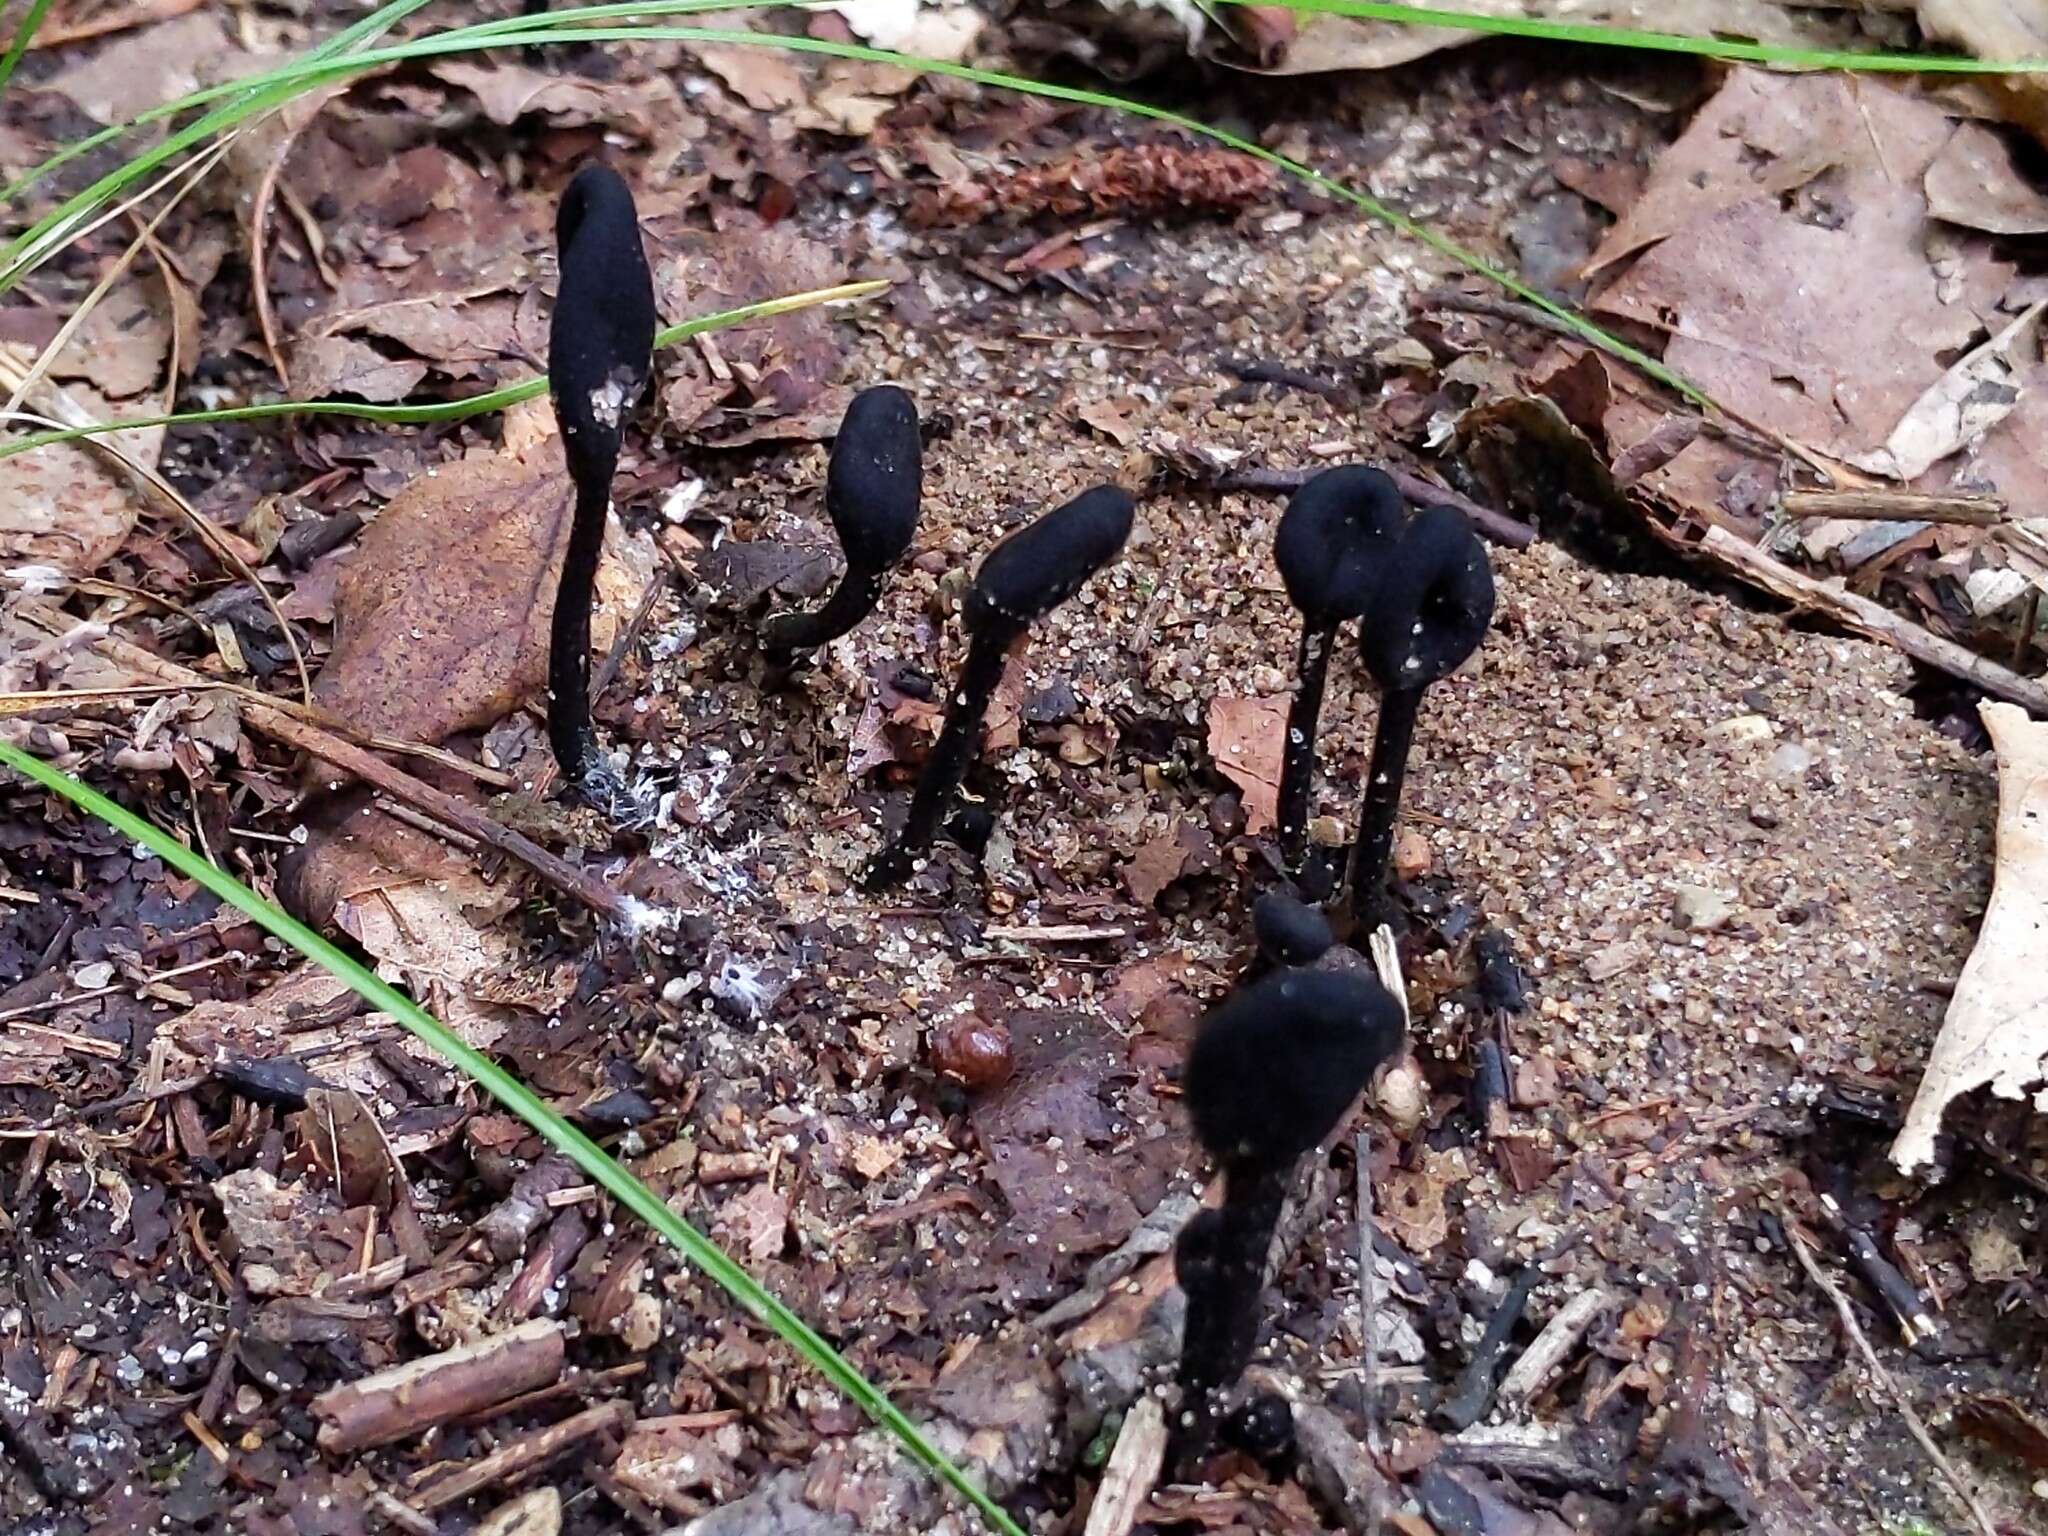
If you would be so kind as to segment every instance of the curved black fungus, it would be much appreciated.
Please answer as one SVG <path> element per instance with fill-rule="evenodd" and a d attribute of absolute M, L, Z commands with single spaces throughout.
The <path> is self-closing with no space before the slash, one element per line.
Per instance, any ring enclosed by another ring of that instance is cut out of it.
<path fill-rule="evenodd" d="M 1003 539 L 982 561 L 966 602 L 965 623 L 971 635 L 1015 635 L 1073 596 L 1094 573 L 1116 556 L 1132 531 L 1135 501 L 1123 489 L 1107 485 L 1093 488 Z"/>
<path fill-rule="evenodd" d="M 881 385 L 860 392 L 850 404 L 832 448 L 827 470 L 826 508 L 837 532 L 847 567 L 839 585 L 824 605 L 814 611 L 776 615 L 761 626 L 763 648 L 784 658 L 822 646 L 852 630 L 875 609 L 887 573 L 909 550 L 918 524 L 922 482 L 922 449 L 917 412 L 909 394 L 894 385 Z"/>
<path fill-rule="evenodd" d="M 653 295 L 631 191 L 615 171 L 593 163 L 579 170 L 562 196 L 557 221 L 560 281 L 550 329 L 549 385 L 575 493 L 572 529 L 551 620 L 548 724 L 550 741 L 565 782 L 585 799 L 614 814 L 631 802 L 597 749 L 589 702 L 589 630 L 592 592 L 625 417 L 644 395 L 649 380 L 655 323 Z"/>
<path fill-rule="evenodd" d="M 1291 602 L 1302 614 L 1297 686 L 1289 712 L 1278 798 L 1277 821 L 1281 852 L 1290 869 L 1299 866 L 1304 852 L 1321 704 L 1325 689 L 1330 651 L 1340 624 L 1368 613 L 1389 546 L 1399 528 L 1405 505 L 1393 480 L 1381 471 L 1357 464 L 1327 469 L 1303 484 L 1290 500 L 1275 534 L 1274 557 Z"/>
<path fill-rule="evenodd" d="M 1361 623 L 1361 648 L 1365 663 L 1383 693 L 1342 904 L 1349 920 L 1369 930 L 1394 916 L 1386 891 L 1386 878 L 1405 773 L 1423 690 L 1451 673 L 1478 647 L 1491 621 L 1495 602 L 1492 570 L 1484 547 L 1461 512 L 1442 506 L 1422 509 L 1412 518 L 1389 553 L 1387 571 L 1374 606 Z"/>
<path fill-rule="evenodd" d="M 1225 1443 L 1272 1467 L 1282 1466 L 1294 1459 L 1296 1447 L 1295 1429 L 1291 1405 L 1278 1393 L 1266 1392 L 1254 1396 L 1231 1414 L 1222 1427 L 1222 1438 Z"/>
<path fill-rule="evenodd" d="M 1198 1137 L 1226 1176 L 1222 1207 L 1191 1220 L 1176 1246 L 1177 1274 L 1189 1308 L 1180 1367 L 1182 1415 L 1176 1460 L 1185 1467 L 1204 1454 L 1211 1443 L 1219 1400 L 1241 1376 L 1256 1340 L 1258 1298 L 1275 1228 L 1296 1163 L 1331 1133 L 1378 1066 L 1398 1049 L 1403 1025 L 1400 1005 L 1368 974 L 1293 968 L 1278 969 L 1242 987 L 1203 1020 L 1183 1078 L 1184 1097 Z"/>
<path fill-rule="evenodd" d="M 1333 1130 L 1374 1069 L 1398 1047 L 1403 1026 L 1400 1006 L 1377 981 L 1361 972 L 1286 967 L 1240 988 L 1203 1019 L 1190 1052 L 1183 1083 L 1184 1099 L 1198 1138 L 1230 1176 L 1286 1171 Z"/>
<path fill-rule="evenodd" d="M 974 752 L 988 704 L 1003 673 L 1007 652 L 1033 622 L 1069 598 L 1121 549 L 1131 530 L 1136 505 L 1127 493 L 1110 485 L 1090 490 L 1005 538 L 983 558 L 965 603 L 963 618 L 969 637 L 969 651 L 949 703 L 941 734 L 924 766 L 902 831 L 879 853 L 861 877 L 864 890 L 875 891 L 901 882 L 935 839 Z"/>
<path fill-rule="evenodd" d="M 1318 908 L 1284 891 L 1270 891 L 1260 896 L 1252 906 L 1252 924 L 1255 941 L 1263 968 L 1309 965 L 1329 950 L 1336 941 L 1327 920 Z"/>

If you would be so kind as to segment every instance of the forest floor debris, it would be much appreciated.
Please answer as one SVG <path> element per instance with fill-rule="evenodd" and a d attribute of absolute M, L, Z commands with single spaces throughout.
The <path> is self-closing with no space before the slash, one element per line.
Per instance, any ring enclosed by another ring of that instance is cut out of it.
<path fill-rule="evenodd" d="M 651 46 L 387 74 L 322 105 L 281 165 L 266 280 L 298 387 L 486 389 L 536 371 L 552 190 L 600 143 L 635 175 L 672 307 L 873 274 L 886 299 L 670 354 L 618 480 L 619 516 L 661 563 L 652 606 L 621 594 L 618 660 L 597 717 L 662 796 L 652 836 L 627 842 L 534 797 L 550 766 L 535 710 L 484 708 L 392 657 L 365 689 L 474 765 L 415 754 L 404 774 L 290 706 L 225 689 L 292 686 L 270 612 L 186 525 L 128 504 L 48 594 L 9 601 L 8 688 L 99 687 L 77 708 L 25 698 L 0 729 L 103 783 L 309 916 L 332 921 L 732 1249 L 1034 1519 L 1070 1530 L 1619 1530 L 1647 1507 L 1809 1532 L 1961 1518 L 1896 1409 L 1909 1402 L 1994 1523 L 2038 1525 L 2038 1397 L 2040 1129 L 2022 1104 L 1959 1119 L 1942 1185 L 1905 1186 L 1883 1156 L 1981 915 L 1990 877 L 1991 765 L 1898 651 L 1792 624 L 1745 592 L 1703 589 L 1611 499 L 1536 473 L 1528 547 L 1499 550 L 1495 631 L 1423 715 L 1404 843 L 1418 1127 L 1310 1159 L 1259 1360 L 1293 1419 L 1294 1464 L 1226 1454 L 1205 1487 L 1157 1481 L 1144 1389 L 1173 1366 L 1172 1238 L 1203 1198 L 1176 1081 L 1195 1021 L 1244 969 L 1248 900 L 1262 887 L 1295 624 L 1269 553 L 1280 501 L 1253 473 L 1382 456 L 1496 508 L 1486 453 L 1442 455 L 1474 408 L 1587 374 L 1499 317 L 1431 306 L 1456 270 L 1291 190 L 1219 180 L 1202 219 L 1162 223 L 1146 189 L 1201 170 L 1181 144 L 1098 113 Z M 455 1529 L 780 1531 L 930 1528 L 940 1509 L 879 1433 L 677 1259 L 621 1223 L 533 1135 L 118 835 L 11 787 L 0 845 L 0 1516 L 28 1531 L 208 1530 L 224 1513 L 264 1536 Z M 1611 213 L 1654 208 L 1705 77 L 1675 62 L 1494 48 L 1371 77 L 1228 87 L 1274 142 L 1357 177 L 1499 258 L 1556 273 L 1591 255 Z M 418 430 L 330 419 L 176 433 L 160 467 L 242 549 L 329 666 L 379 520 L 508 448 L 499 420 Z M 1125 559 L 1053 615 L 997 688 L 974 792 L 995 823 L 979 864 L 952 848 L 886 899 L 853 889 L 888 804 L 929 748 L 961 644 L 945 617 L 978 553 L 1030 515 L 1104 480 L 1145 493 Z M 818 490 L 839 392 L 889 379 L 912 390 L 929 422 L 924 532 L 875 619 L 770 687 L 751 630 L 770 593 L 815 594 L 833 569 Z M 232 402 L 274 387 L 234 215 L 200 206 L 160 230 L 194 290 L 192 388 Z M 1860 1391 L 1869 1360 L 1806 1273 L 1799 1219 L 1851 1250 L 1860 1233 L 1938 1313 L 1943 1354 L 1864 1328 L 1892 1391 Z M 919 223 L 919 201 L 1081 158 L 1131 173 L 1073 221 Z M 1373 705 L 1350 667 L 1338 667 L 1312 835 L 1341 834 L 1365 767 Z M 32 60 L 5 100 L 9 147 L 74 138 L 90 83 Z M 39 344 L 133 236 L 113 228 L 7 309 L 8 338 Z M 1601 364 L 1598 427 L 1628 414 L 1638 483 L 1725 441 L 1677 433 Z M 1942 157 L 1991 153 L 1923 102 L 1947 136 L 1884 208 L 1955 206 Z M 1933 341 L 1864 423 L 1877 447 L 1940 375 Z M 354 801 L 309 809 L 290 746 L 363 773 Z M 85 351 L 124 402 L 171 376 L 155 331 L 145 358 Z M 428 543 L 404 556 L 461 595 L 491 575 Z M 591 920 L 637 902 L 679 917 L 631 944 Z M 1969 237 L 1965 267 L 2026 307 L 2023 280 Z M 2004 527 L 1926 521 L 1972 559 Z M 1770 194 L 1817 199 L 1848 158 Z M 1467 1411 L 1437 1413 L 1482 1346 Z M 867 141 L 789 126 L 805 106 Z M 1979 222 L 2027 222 L 2010 186 Z"/>

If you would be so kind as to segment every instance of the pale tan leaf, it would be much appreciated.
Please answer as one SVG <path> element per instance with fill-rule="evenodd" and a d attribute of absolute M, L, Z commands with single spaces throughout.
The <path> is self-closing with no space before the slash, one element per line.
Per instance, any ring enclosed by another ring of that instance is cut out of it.
<path fill-rule="evenodd" d="M 1960 978 L 1905 1122 L 1890 1151 L 1894 1163 L 1907 1173 L 1931 1161 L 1945 1110 L 1957 1098 L 1987 1085 L 1999 1097 L 2021 1099 L 2048 1083 L 2048 993 L 2041 980 L 2048 972 L 2048 723 L 2034 721 L 2017 705 L 1986 701 L 1979 708 L 1997 754 L 2000 786 L 1994 888 L 1978 937 Z"/>

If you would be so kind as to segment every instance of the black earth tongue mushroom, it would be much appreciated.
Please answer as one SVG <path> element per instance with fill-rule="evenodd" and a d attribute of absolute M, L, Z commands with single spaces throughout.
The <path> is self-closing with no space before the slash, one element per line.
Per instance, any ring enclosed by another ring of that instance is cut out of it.
<path fill-rule="evenodd" d="M 1325 470 L 1304 483 L 1290 500 L 1275 534 L 1274 557 L 1290 599 L 1302 616 L 1297 686 L 1289 712 L 1276 819 L 1282 856 L 1289 869 L 1298 868 L 1304 855 L 1320 714 L 1330 653 L 1340 625 L 1363 615 L 1370 606 L 1387 549 L 1399 529 L 1405 505 L 1396 485 L 1383 471 L 1350 464 Z"/>
<path fill-rule="evenodd" d="M 1248 973 L 1247 980 L 1276 967 L 1311 965 L 1332 948 L 1336 941 L 1323 911 L 1288 892 L 1275 890 L 1259 896 L 1252 906 L 1252 925 L 1257 955 Z"/>
<path fill-rule="evenodd" d="M 1004 670 L 1007 655 L 1034 622 L 1071 597 L 1121 549 L 1131 530 L 1135 508 L 1131 496 L 1115 486 L 1101 486 L 1086 492 L 1002 540 L 983 559 L 968 593 L 962 618 L 970 640 L 967 656 L 947 709 L 941 734 L 923 768 L 901 833 L 874 858 L 862 877 L 862 888 L 873 892 L 902 882 L 936 837 L 980 739 L 983 718 Z"/>
<path fill-rule="evenodd" d="M 840 541 L 847 568 L 838 586 L 824 605 L 813 611 L 777 615 L 762 624 L 760 641 L 776 664 L 786 666 L 798 652 L 813 650 L 849 632 L 875 609 L 887 571 L 907 553 L 917 530 L 922 481 L 922 453 L 917 412 L 910 396 L 897 386 L 883 385 L 861 391 L 850 404 L 832 448 L 827 468 L 826 507 Z"/>
<path fill-rule="evenodd" d="M 1339 933 L 1368 932 L 1395 918 L 1385 883 L 1406 769 L 1424 689 L 1452 673 L 1481 644 L 1496 605 L 1493 576 L 1486 550 L 1461 512 L 1439 505 L 1418 510 L 1389 551 L 1383 581 L 1361 625 L 1362 657 L 1382 693 L 1357 833 L 1338 910 Z"/>
<path fill-rule="evenodd" d="M 1192 1219 L 1176 1243 L 1176 1271 L 1188 1305 L 1179 1376 L 1182 1403 L 1175 1464 L 1186 1469 L 1208 1451 L 1221 1402 L 1247 1366 L 1258 1331 L 1258 1301 L 1274 1233 L 1297 1163 L 1335 1130 L 1378 1066 L 1399 1048 L 1403 1027 L 1402 1008 L 1371 975 L 1285 966 L 1240 987 L 1202 1021 L 1190 1053 L 1182 1087 L 1196 1135 L 1224 1173 L 1223 1204 Z"/>
<path fill-rule="evenodd" d="M 607 166 L 592 163 L 579 170 L 564 193 L 556 217 L 560 275 L 550 334 L 549 385 L 575 495 L 571 533 L 552 615 L 549 664 L 548 734 L 563 778 L 572 791 L 614 819 L 639 819 L 639 808 L 598 749 L 589 700 L 590 619 L 593 589 L 625 419 L 647 390 L 656 318 L 652 288 L 632 195 L 623 179 Z"/>

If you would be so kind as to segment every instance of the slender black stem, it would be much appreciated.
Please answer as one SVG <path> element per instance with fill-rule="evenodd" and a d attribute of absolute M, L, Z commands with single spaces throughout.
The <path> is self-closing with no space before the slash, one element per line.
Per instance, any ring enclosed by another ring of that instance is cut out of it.
<path fill-rule="evenodd" d="M 860 884 L 871 892 L 900 883 L 910 872 L 913 862 L 930 849 L 979 744 L 983 719 L 1004 670 L 1011 635 L 983 634 L 973 637 L 939 737 L 922 771 L 902 830 L 868 867 Z"/>
<path fill-rule="evenodd" d="M 816 649 L 851 631 L 873 610 L 881 592 L 884 573 L 848 567 L 835 591 L 821 607 L 811 611 L 781 613 L 766 620 L 759 629 L 760 643 L 765 651 L 781 654 L 775 659 L 787 661 L 794 653 Z"/>
<path fill-rule="evenodd" d="M 1278 800 L 1278 831 L 1283 860 L 1290 870 L 1299 868 L 1304 851 L 1309 806 L 1313 784 L 1320 711 L 1325 690 L 1329 657 L 1336 630 L 1335 624 L 1311 624 L 1305 619 L 1298 650 L 1298 682 L 1288 716 Z"/>
<path fill-rule="evenodd" d="M 1392 689 L 1383 694 L 1361 807 L 1357 838 L 1353 845 L 1343 898 L 1344 910 L 1368 933 L 1387 917 L 1386 881 L 1407 763 L 1411 751 L 1422 689 Z"/>
<path fill-rule="evenodd" d="M 590 625 L 594 578 L 602 548 L 612 470 L 608 463 L 576 475 L 577 486 L 571 532 L 552 614 L 549 665 L 548 732 L 563 780 L 580 794 L 593 765 L 599 758 L 589 699 Z"/>
<path fill-rule="evenodd" d="M 1222 1207 L 1207 1215 L 1199 1264 L 1182 1262 L 1179 1276 L 1187 1304 L 1178 1380 L 1182 1392 L 1175 1458 L 1176 1465 L 1185 1469 L 1208 1452 L 1222 1400 L 1249 1364 L 1257 1339 L 1259 1323 L 1258 1301 L 1264 1285 L 1265 1270 L 1292 1170 L 1278 1173 L 1229 1173 Z M 1184 1248 L 1178 1251 L 1188 1259 L 1195 1257 Z"/>

